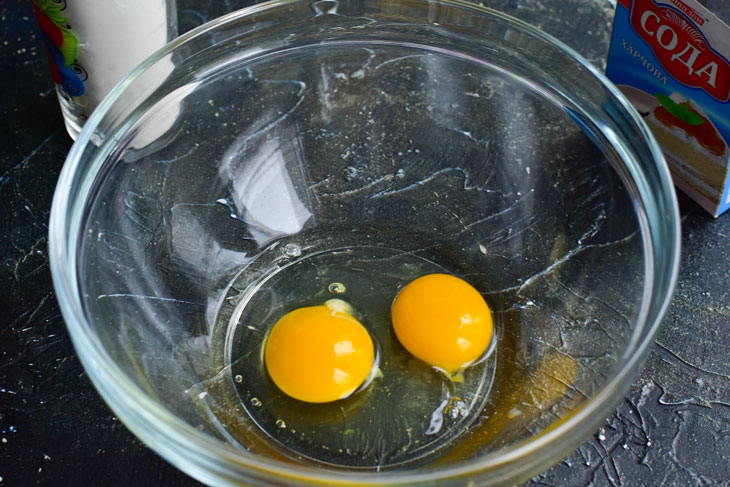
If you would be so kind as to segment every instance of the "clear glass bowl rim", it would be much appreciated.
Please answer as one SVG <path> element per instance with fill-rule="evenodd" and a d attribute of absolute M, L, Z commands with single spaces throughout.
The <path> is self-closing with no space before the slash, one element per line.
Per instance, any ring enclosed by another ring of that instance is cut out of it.
<path fill-rule="evenodd" d="M 116 365 L 94 333 L 82 310 L 75 272 L 75 246 L 81 211 L 76 203 L 83 200 L 87 194 L 75 194 L 74 180 L 83 169 L 83 155 L 103 117 L 127 86 L 158 61 L 180 46 L 225 24 L 266 10 L 295 3 L 301 0 L 274 0 L 233 12 L 206 23 L 174 40 L 145 61 L 114 88 L 89 119 L 67 157 L 53 199 L 49 227 L 49 261 L 57 297 L 77 354 L 95 386 L 109 406 L 133 433 L 173 464 L 202 481 L 214 484 L 235 485 L 253 478 L 330 485 L 415 485 L 483 474 L 487 472 L 496 473 L 495 478 L 515 479 L 507 470 L 520 470 L 536 452 L 547 448 L 561 451 L 562 443 L 574 444 L 575 430 L 594 430 L 617 405 L 638 373 L 672 297 L 679 269 L 680 251 L 680 222 L 678 206 L 670 175 L 660 149 L 640 115 L 613 84 L 577 52 L 552 36 L 526 23 L 501 12 L 464 0 L 423 1 L 490 15 L 508 22 L 578 61 L 613 94 L 640 129 L 657 164 L 660 181 L 658 195 L 667 211 L 662 219 L 669 239 L 661 244 L 668 247 L 670 268 L 658 270 L 666 275 L 654 313 L 645 317 L 646 332 L 634 346 L 632 355 L 604 387 L 560 424 L 539 436 L 460 465 L 426 472 L 344 473 L 325 471 L 250 456 L 199 431 L 173 415 L 136 386 Z"/>

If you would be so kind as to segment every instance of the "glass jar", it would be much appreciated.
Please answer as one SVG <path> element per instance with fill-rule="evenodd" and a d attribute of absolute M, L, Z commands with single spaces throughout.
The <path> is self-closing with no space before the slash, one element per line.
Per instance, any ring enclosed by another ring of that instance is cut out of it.
<path fill-rule="evenodd" d="M 87 0 L 33 0 L 34 8 L 41 30 L 66 127 L 71 137 L 75 139 L 87 119 L 100 102 L 134 67 L 177 35 L 177 16 L 175 0 L 123 0 L 109 1 Z"/>

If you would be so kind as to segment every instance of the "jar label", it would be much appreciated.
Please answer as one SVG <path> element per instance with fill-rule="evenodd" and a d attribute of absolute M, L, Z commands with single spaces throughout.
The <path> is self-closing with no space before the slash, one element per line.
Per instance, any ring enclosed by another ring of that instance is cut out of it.
<path fill-rule="evenodd" d="M 66 0 L 33 0 L 33 5 L 43 38 L 54 82 L 62 87 L 65 93 L 74 97 L 82 95 L 85 91 L 84 82 L 88 77 L 85 69 L 76 60 L 78 49 L 79 41 L 65 15 L 66 5 Z"/>

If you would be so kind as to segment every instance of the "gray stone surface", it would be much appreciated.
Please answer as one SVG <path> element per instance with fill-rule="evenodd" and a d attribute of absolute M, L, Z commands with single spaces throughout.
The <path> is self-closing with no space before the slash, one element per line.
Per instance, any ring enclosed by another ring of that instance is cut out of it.
<path fill-rule="evenodd" d="M 0 1 L 0 66 L 4 98 L 0 106 L 0 205 L 0 442 L 0 486 L 108 485 L 183 486 L 201 485 L 176 470 L 133 437 L 110 412 L 91 385 L 79 363 L 69 339 L 52 290 L 47 253 L 47 225 L 53 188 L 70 143 L 63 127 L 31 3 L 26 0 Z M 680 195 L 683 223 L 682 268 L 675 298 L 643 372 L 624 401 L 593 438 L 556 466 L 524 485 L 531 486 L 730 486 L 730 333 L 730 215 L 715 220 L 690 200 Z M 544 28 L 583 53 L 590 61 L 603 68 L 615 1 L 606 0 L 494 0 L 486 3 Z M 202 1 L 179 0 L 181 29 L 186 30 L 204 21 L 252 2 L 242 0 Z"/>

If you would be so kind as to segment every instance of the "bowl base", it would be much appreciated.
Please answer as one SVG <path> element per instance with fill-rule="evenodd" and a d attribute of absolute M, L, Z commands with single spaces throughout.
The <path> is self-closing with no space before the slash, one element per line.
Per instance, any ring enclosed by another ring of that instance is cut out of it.
<path fill-rule="evenodd" d="M 427 236 L 379 226 L 321 229 L 281 240 L 255 259 L 232 284 L 219 315 L 219 333 L 225 333 L 225 369 L 229 371 L 229 383 L 240 407 L 247 417 L 243 422 L 248 436 L 253 426 L 264 442 L 288 456 L 330 466 L 377 470 L 423 461 L 443 452 L 468 428 L 485 406 L 494 376 L 497 353 L 492 347 L 483 360 L 463 371 L 463 380 L 455 381 L 409 354 L 397 340 L 390 323 L 390 307 L 399 290 L 415 278 L 429 273 L 448 273 L 460 276 L 484 291 L 489 288 L 485 276 L 458 259 L 464 254 Z M 376 345 L 376 370 L 367 384 L 348 398 L 324 404 L 305 403 L 289 397 L 274 385 L 265 370 L 262 350 L 268 330 L 286 313 L 300 307 L 319 305 L 330 299 L 339 299 L 350 305 L 359 321 L 367 328 Z M 228 429 L 226 433 L 236 438 L 239 432 Z M 228 420 L 215 423 L 231 424 Z"/>

